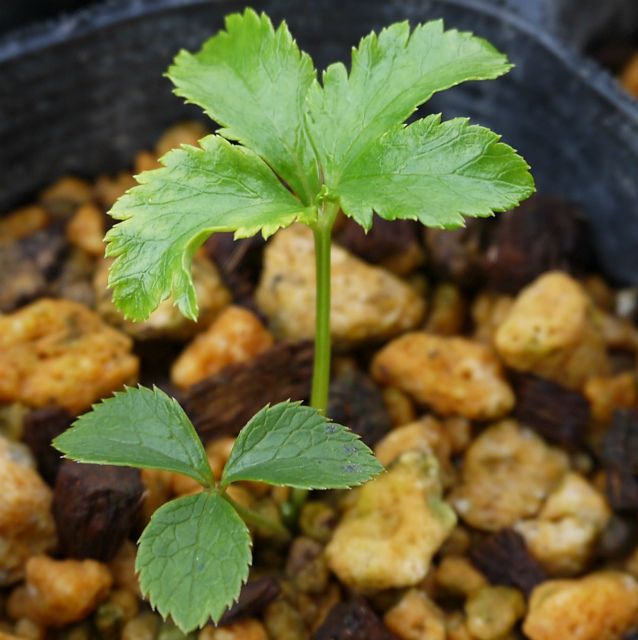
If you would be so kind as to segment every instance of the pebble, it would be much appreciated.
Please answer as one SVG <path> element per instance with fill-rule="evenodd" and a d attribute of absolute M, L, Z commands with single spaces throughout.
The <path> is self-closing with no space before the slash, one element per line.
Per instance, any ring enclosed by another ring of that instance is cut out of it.
<path fill-rule="evenodd" d="M 192 275 L 197 297 L 199 312 L 197 323 L 184 317 L 174 304 L 171 298 L 164 300 L 148 319 L 142 322 L 133 322 L 126 320 L 112 301 L 112 291 L 107 288 L 108 272 L 111 260 L 103 260 L 98 266 L 94 279 L 97 310 L 105 321 L 138 340 L 152 340 L 161 338 L 179 340 L 189 338 L 208 326 L 213 319 L 230 303 L 230 294 L 224 285 L 217 269 L 210 260 L 197 253 L 192 262 Z"/>
<path fill-rule="evenodd" d="M 238 621 L 225 626 L 215 627 L 209 625 L 203 628 L 197 636 L 197 640 L 269 640 L 266 630 L 262 623 L 255 619 L 247 619 Z"/>
<path fill-rule="evenodd" d="M 55 404 L 75 415 L 89 408 L 91 404 L 123 386 L 135 382 L 139 366 L 137 357 L 131 353 L 132 343 L 128 337 L 104 323 L 95 313 L 80 303 L 45 298 L 4 316 L 0 316 L 0 401 L 8 402 L 19 401 L 34 408 Z"/>
<path fill-rule="evenodd" d="M 43 555 L 31 557 L 26 566 L 26 585 L 16 588 L 10 596 L 7 606 L 8 613 L 14 619 L 26 617 L 46 626 L 61 627 L 83 619 L 94 610 L 107 595 L 112 584 L 112 578 L 107 566 L 93 560 L 55 560 Z"/>
<path fill-rule="evenodd" d="M 611 517 L 611 510 L 604 496 L 595 489 L 584 477 L 570 471 L 547 498 L 537 518 L 517 522 L 514 528 L 523 535 L 530 551 L 551 576 L 575 576 L 585 570 L 595 550 L 596 544 Z"/>
<path fill-rule="evenodd" d="M 272 336 L 256 315 L 247 309 L 236 306 L 230 306 L 223 311 L 208 328 L 193 339 L 176 359 L 171 367 L 171 379 L 177 386 L 185 388 L 221 371 L 226 366 L 247 361 L 271 347 L 274 341 Z"/>
<path fill-rule="evenodd" d="M 462 293 L 458 287 L 449 283 L 441 283 L 434 288 L 431 295 L 430 304 L 430 308 L 425 326 L 426 331 L 429 333 L 448 336 L 462 333 L 466 319 L 466 306 L 463 298 Z"/>
<path fill-rule="evenodd" d="M 87 182 L 81 179 L 71 176 L 66 176 L 61 178 L 45 189 L 40 195 L 40 204 L 55 217 L 67 217 L 73 214 L 78 207 L 91 200 L 93 194 L 91 185 Z"/>
<path fill-rule="evenodd" d="M 455 555 L 448 555 L 442 559 L 435 572 L 435 579 L 437 587 L 441 589 L 446 593 L 456 596 L 467 596 L 473 592 L 487 585 L 486 578 L 476 569 L 469 559 L 463 556 Z"/>
<path fill-rule="evenodd" d="M 513 525 L 521 519 L 536 516 L 547 496 L 560 481 L 568 469 L 568 459 L 565 453 L 559 449 L 549 446 L 531 430 L 523 428 L 515 421 L 506 420 L 489 427 L 472 442 L 464 455 L 461 480 L 451 493 L 450 500 L 460 517 L 472 526 L 485 531 L 494 531 Z"/>
<path fill-rule="evenodd" d="M 367 264 L 337 245 L 333 245 L 331 268 L 332 299 L 331 306 L 331 331 L 333 339 L 338 345 L 355 345 L 362 342 L 386 338 L 416 327 L 423 317 L 425 301 L 407 284 L 384 269 Z M 268 318 L 272 332 L 281 339 L 295 340 L 314 337 L 315 325 L 315 268 L 313 235 L 310 229 L 302 225 L 295 225 L 277 233 L 266 247 L 262 276 L 256 295 L 257 306 Z"/>
<path fill-rule="evenodd" d="M 66 231 L 69 242 L 92 256 L 99 257 L 104 255 L 105 246 L 103 240 L 105 232 L 105 218 L 102 212 L 97 206 L 92 203 L 87 203 L 80 206 L 70 219 Z"/>
<path fill-rule="evenodd" d="M 569 388 L 581 389 L 589 377 L 605 375 L 609 372 L 609 361 L 600 325 L 590 298 L 578 282 L 563 272 L 549 272 L 539 277 L 521 291 L 495 335 L 495 347 L 507 365 L 517 370 L 530 372 L 557 382 Z"/>
<path fill-rule="evenodd" d="M 23 577 L 26 562 L 33 556 L 53 548 L 56 543 L 55 525 L 50 510 L 52 498 L 51 490 L 33 468 L 33 462 L 28 453 L 23 447 L 0 436 L 0 587 L 10 585 Z"/>
<path fill-rule="evenodd" d="M 432 556 L 436 553 L 456 524 L 455 513 L 441 498 L 442 490 L 438 464 L 433 454 L 426 455 L 416 452 L 410 452 L 403 455 L 388 471 L 357 490 L 336 529 L 333 537 L 326 548 L 326 555 L 330 568 L 344 584 L 360 592 L 412 586 L 420 582 L 427 574 Z"/>
<path fill-rule="evenodd" d="M 526 607 L 524 598 L 520 591 L 511 587 L 486 585 L 471 593 L 465 603 L 465 608 L 468 629 L 473 636 L 479 640 L 499 640 L 507 636 L 511 632 L 518 621 L 525 613 Z"/>
<path fill-rule="evenodd" d="M 638 583 L 628 574 L 612 571 L 602 571 L 590 574 L 578 580 L 554 580 L 545 582 L 536 588 L 532 594 L 529 603 L 529 609 L 523 625 L 523 631 L 530 640 L 552 640 L 574 638 L 581 640 L 622 640 L 626 633 L 635 629 L 638 622 Z"/>
<path fill-rule="evenodd" d="M 381 384 L 396 387 L 410 394 L 417 402 L 430 406 L 437 414 L 445 416 L 456 415 L 475 420 L 488 420 L 500 418 L 510 411 L 514 404 L 514 394 L 505 379 L 498 359 L 489 347 L 474 341 L 458 337 L 451 338 L 433 335 L 425 332 L 411 332 L 391 341 L 374 356 L 371 369 L 373 377 Z"/>
<path fill-rule="evenodd" d="M 447 640 L 445 618 L 443 612 L 424 592 L 414 589 L 410 589 L 402 597 L 399 602 L 387 611 L 384 616 L 384 624 L 401 640 Z"/>

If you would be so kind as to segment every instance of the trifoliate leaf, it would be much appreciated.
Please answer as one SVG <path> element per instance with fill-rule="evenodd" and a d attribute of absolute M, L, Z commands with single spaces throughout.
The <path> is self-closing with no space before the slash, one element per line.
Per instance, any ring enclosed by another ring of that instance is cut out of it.
<path fill-rule="evenodd" d="M 217 622 L 228 606 L 237 599 L 242 584 L 246 581 L 251 560 L 250 539 L 247 527 L 230 504 L 217 493 L 204 492 L 177 499 L 162 506 L 155 512 L 140 539 L 136 562 L 142 592 L 163 617 L 170 616 L 184 634 L 202 626 L 211 618 Z"/>
<path fill-rule="evenodd" d="M 234 445 L 221 480 L 222 487 L 239 480 L 251 480 L 306 489 L 345 488 L 361 484 L 381 472 L 383 468 L 366 445 L 353 433 L 345 427 L 330 421 L 314 409 L 297 403 L 285 402 L 260 410 L 241 431 Z"/>
<path fill-rule="evenodd" d="M 395 23 L 378 34 L 372 33 L 363 39 L 353 52 L 351 70 L 349 74 L 343 64 L 338 63 L 328 66 L 323 78 L 323 89 L 316 82 L 310 90 L 308 100 L 310 118 L 309 129 L 325 173 L 328 188 L 335 187 L 341 174 L 368 146 L 391 128 L 403 122 L 418 106 L 426 101 L 435 93 L 468 80 L 493 79 L 507 72 L 511 67 L 506 58 L 486 41 L 470 34 L 453 30 L 445 31 L 441 19 L 416 26 L 411 34 L 408 22 Z"/>
<path fill-rule="evenodd" d="M 80 462 L 159 469 L 176 472 L 189 476 L 206 487 L 214 484 L 214 479 L 202 444 L 190 421 L 178 403 L 156 387 L 152 389 L 138 387 L 115 393 L 113 397 L 95 405 L 91 411 L 79 417 L 71 428 L 53 440 L 53 445 L 68 457 Z"/>
<path fill-rule="evenodd" d="M 469 125 L 467 120 L 460 118 L 442 122 L 438 114 L 418 121 L 407 127 L 398 127 L 372 145 L 347 168 L 336 191 L 344 212 L 365 227 L 369 226 L 373 210 L 388 220 L 400 218 L 415 219 L 430 227 L 453 227 L 462 225 L 464 216 L 488 216 L 494 212 L 508 210 L 533 193 L 534 183 L 527 164 L 512 148 L 499 141 L 500 137 L 486 128 Z"/>
<path fill-rule="evenodd" d="M 181 50 L 167 74 L 176 86 L 175 93 L 202 107 L 209 116 L 224 127 L 219 133 L 229 139 L 236 140 L 258 153 L 291 187 L 307 204 L 311 203 L 319 188 L 318 168 L 305 130 L 304 115 L 306 92 L 317 76 L 312 61 L 307 54 L 301 53 L 284 22 L 275 30 L 269 18 L 264 14 L 259 16 L 249 8 L 242 14 L 231 14 L 225 21 L 226 30 L 220 32 L 206 42 L 200 52 L 195 55 Z"/>
<path fill-rule="evenodd" d="M 237 236 L 246 237 L 261 232 L 266 236 L 300 218 L 311 215 L 279 181 L 268 166 L 253 152 L 213 135 L 200 140 L 201 148 L 186 146 L 170 152 L 161 159 L 164 167 L 143 173 L 137 177 L 140 184 L 130 190 L 115 203 L 109 214 L 121 221 L 107 233 L 107 255 L 116 258 L 109 275 L 109 285 L 113 290 L 113 300 L 126 316 L 133 320 L 145 320 L 162 300 L 172 295 L 176 305 L 184 315 L 192 319 L 197 317 L 197 301 L 190 270 L 192 255 L 208 236 L 215 231 L 235 231 Z"/>

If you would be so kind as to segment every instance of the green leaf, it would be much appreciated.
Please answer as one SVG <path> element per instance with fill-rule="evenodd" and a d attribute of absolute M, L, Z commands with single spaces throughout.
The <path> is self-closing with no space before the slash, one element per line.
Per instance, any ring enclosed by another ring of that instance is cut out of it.
<path fill-rule="evenodd" d="M 202 444 L 190 421 L 178 403 L 157 388 L 138 387 L 115 393 L 113 397 L 96 404 L 91 411 L 79 417 L 72 427 L 53 440 L 53 445 L 68 457 L 81 462 L 160 469 L 177 472 L 188 476 L 205 486 L 213 486 L 214 479 Z"/>
<path fill-rule="evenodd" d="M 488 216 L 497 211 L 506 211 L 534 192 L 534 183 L 527 164 L 512 148 L 501 142 L 498 135 L 483 127 L 469 125 L 467 119 L 460 118 L 442 122 L 439 115 L 433 115 L 405 127 L 398 127 L 370 146 L 345 172 L 337 191 L 344 212 L 365 227 L 369 226 L 373 210 L 386 219 L 415 219 L 430 227 L 454 227 L 462 225 L 464 216 Z"/>
<path fill-rule="evenodd" d="M 235 231 L 238 237 L 246 237 L 261 232 L 266 236 L 298 219 L 312 215 L 281 183 L 266 164 L 250 150 L 231 144 L 218 136 L 211 135 L 200 140 L 201 148 L 188 146 L 170 152 L 161 159 L 164 167 L 143 173 L 137 177 L 140 184 L 130 190 L 116 202 L 109 214 L 121 221 L 107 233 L 107 255 L 116 258 L 109 275 L 109 285 L 113 290 L 113 300 L 127 317 L 134 320 L 145 320 L 161 301 L 172 295 L 177 306 L 184 315 L 195 320 L 197 314 L 197 301 L 190 271 L 192 255 L 211 233 L 218 231 Z"/>
<path fill-rule="evenodd" d="M 168 72 L 168 76 L 176 86 L 176 94 L 203 108 L 209 116 L 224 127 L 219 133 L 229 139 L 236 140 L 255 151 L 284 179 L 306 204 L 311 203 L 319 189 L 318 169 L 305 129 L 304 115 L 306 93 L 317 76 L 312 61 L 307 54 L 301 53 L 284 22 L 275 30 L 269 18 L 264 14 L 258 15 L 250 8 L 242 14 L 233 14 L 227 17 L 225 23 L 226 28 L 207 41 L 197 55 L 181 50 Z"/>
<path fill-rule="evenodd" d="M 204 492 L 174 500 L 165 504 L 155 512 L 140 539 L 136 562 L 142 592 L 163 617 L 170 616 L 184 634 L 202 626 L 211 618 L 217 622 L 228 606 L 237 599 L 242 585 L 247 579 L 251 557 L 249 532 L 246 526 L 230 504 L 217 493 Z"/>
<path fill-rule="evenodd" d="M 260 410 L 240 432 L 224 470 L 221 482 L 222 487 L 239 480 L 253 480 L 305 489 L 345 488 L 361 484 L 381 472 L 383 468 L 366 445 L 353 433 L 344 426 L 331 422 L 314 409 L 297 403 L 285 402 Z"/>
<path fill-rule="evenodd" d="M 323 88 L 316 82 L 311 89 L 308 98 L 310 121 L 310 133 L 326 176 L 328 188 L 336 187 L 342 172 L 373 142 L 393 127 L 403 122 L 418 106 L 426 101 L 435 93 L 469 80 L 494 79 L 507 72 L 511 67 L 506 57 L 486 41 L 470 34 L 453 30 L 444 31 L 443 22 L 438 20 L 416 26 L 411 34 L 408 22 L 395 23 L 378 34 L 372 33 L 361 40 L 359 47 L 353 50 L 351 70 L 349 74 L 343 64 L 338 63 L 328 66 L 323 78 Z"/>

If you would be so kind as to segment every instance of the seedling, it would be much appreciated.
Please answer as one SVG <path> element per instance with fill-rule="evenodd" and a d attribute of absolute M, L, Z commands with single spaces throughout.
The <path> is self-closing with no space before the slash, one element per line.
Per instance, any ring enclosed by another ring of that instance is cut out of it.
<path fill-rule="evenodd" d="M 406 126 L 405 120 L 435 93 L 465 81 L 497 78 L 511 68 L 506 57 L 480 38 L 453 30 L 445 31 L 440 20 L 410 28 L 406 21 L 365 37 L 353 51 L 350 73 L 341 62 L 329 66 L 319 82 L 310 57 L 299 50 L 284 22 L 275 30 L 268 17 L 250 10 L 227 17 L 225 29 L 207 41 L 199 53 L 180 52 L 168 72 L 178 95 L 199 106 L 222 127 L 195 147 L 185 145 L 161 158 L 162 167 L 137 176 L 139 184 L 119 199 L 109 214 L 119 221 L 107 234 L 107 256 L 115 258 L 109 280 L 115 303 L 129 319 L 144 320 L 169 295 L 185 316 L 197 319 L 197 301 L 190 271 L 193 254 L 213 232 L 233 231 L 238 239 L 262 232 L 264 238 L 296 221 L 308 225 L 314 233 L 316 254 L 316 332 L 311 407 L 287 402 L 261 410 L 240 433 L 219 483 L 214 479 L 198 436 L 178 404 L 156 389 L 127 389 L 93 408 L 53 443 L 69 457 L 79 461 L 164 469 L 191 476 L 203 486 L 203 492 L 167 503 L 155 513 L 140 540 L 137 563 L 142 590 L 164 617 L 170 615 L 182 630 L 189 631 L 220 615 L 237 597 L 250 563 L 250 538 L 244 521 L 285 536 L 282 526 L 268 521 L 232 502 L 225 490 L 238 480 L 258 480 L 303 490 L 355 486 L 382 471 L 367 447 L 345 428 L 324 418 L 328 397 L 330 362 L 330 252 L 332 227 L 340 210 L 368 231 L 375 211 L 381 218 L 418 220 L 429 227 L 461 227 L 466 216 L 486 216 L 512 208 L 535 190 L 527 163 L 494 133 L 460 118 L 444 121 L 433 114 Z"/>
<path fill-rule="evenodd" d="M 225 491 L 236 481 L 250 480 L 305 489 L 345 488 L 363 483 L 382 469 L 368 448 L 349 430 L 328 420 L 313 408 L 287 402 L 264 408 L 251 419 L 238 436 L 219 482 L 215 480 L 202 444 L 192 424 L 178 403 L 160 390 L 140 387 L 127 389 L 102 402 L 77 420 L 73 427 L 55 439 L 54 446 L 77 461 L 166 470 L 189 476 L 202 486 L 203 492 L 173 500 L 157 510 L 140 538 L 136 564 L 140 577 L 140 587 L 163 616 L 171 615 L 181 630 L 189 631 L 206 623 L 209 617 L 217 622 L 228 605 L 236 599 L 242 584 L 246 580 L 251 559 L 249 531 L 243 521 L 286 538 L 287 532 L 283 526 L 237 504 Z"/>

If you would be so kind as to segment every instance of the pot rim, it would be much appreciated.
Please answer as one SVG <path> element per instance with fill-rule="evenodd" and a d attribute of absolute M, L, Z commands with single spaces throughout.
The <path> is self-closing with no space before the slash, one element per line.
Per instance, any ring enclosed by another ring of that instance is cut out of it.
<path fill-rule="evenodd" d="M 27 26 L 10 32 L 0 38 L 0 65 L 26 55 L 30 55 L 51 47 L 84 38 L 99 30 L 142 19 L 146 16 L 177 11 L 208 4 L 228 5 L 229 11 L 243 9 L 228 0 L 121 0 L 107 0 L 106 2 L 81 9 L 73 13 Z M 584 81 L 596 94 L 630 121 L 638 128 L 638 101 L 622 90 L 612 75 L 595 60 L 572 49 L 553 35 L 540 29 L 534 24 L 515 12 L 481 0 L 431 0 L 434 2 L 476 12 L 502 22 L 526 37 L 539 43 L 566 71 Z M 343 0 L 364 5 L 371 0 Z M 254 7 L 259 10 L 259 0 Z"/>

